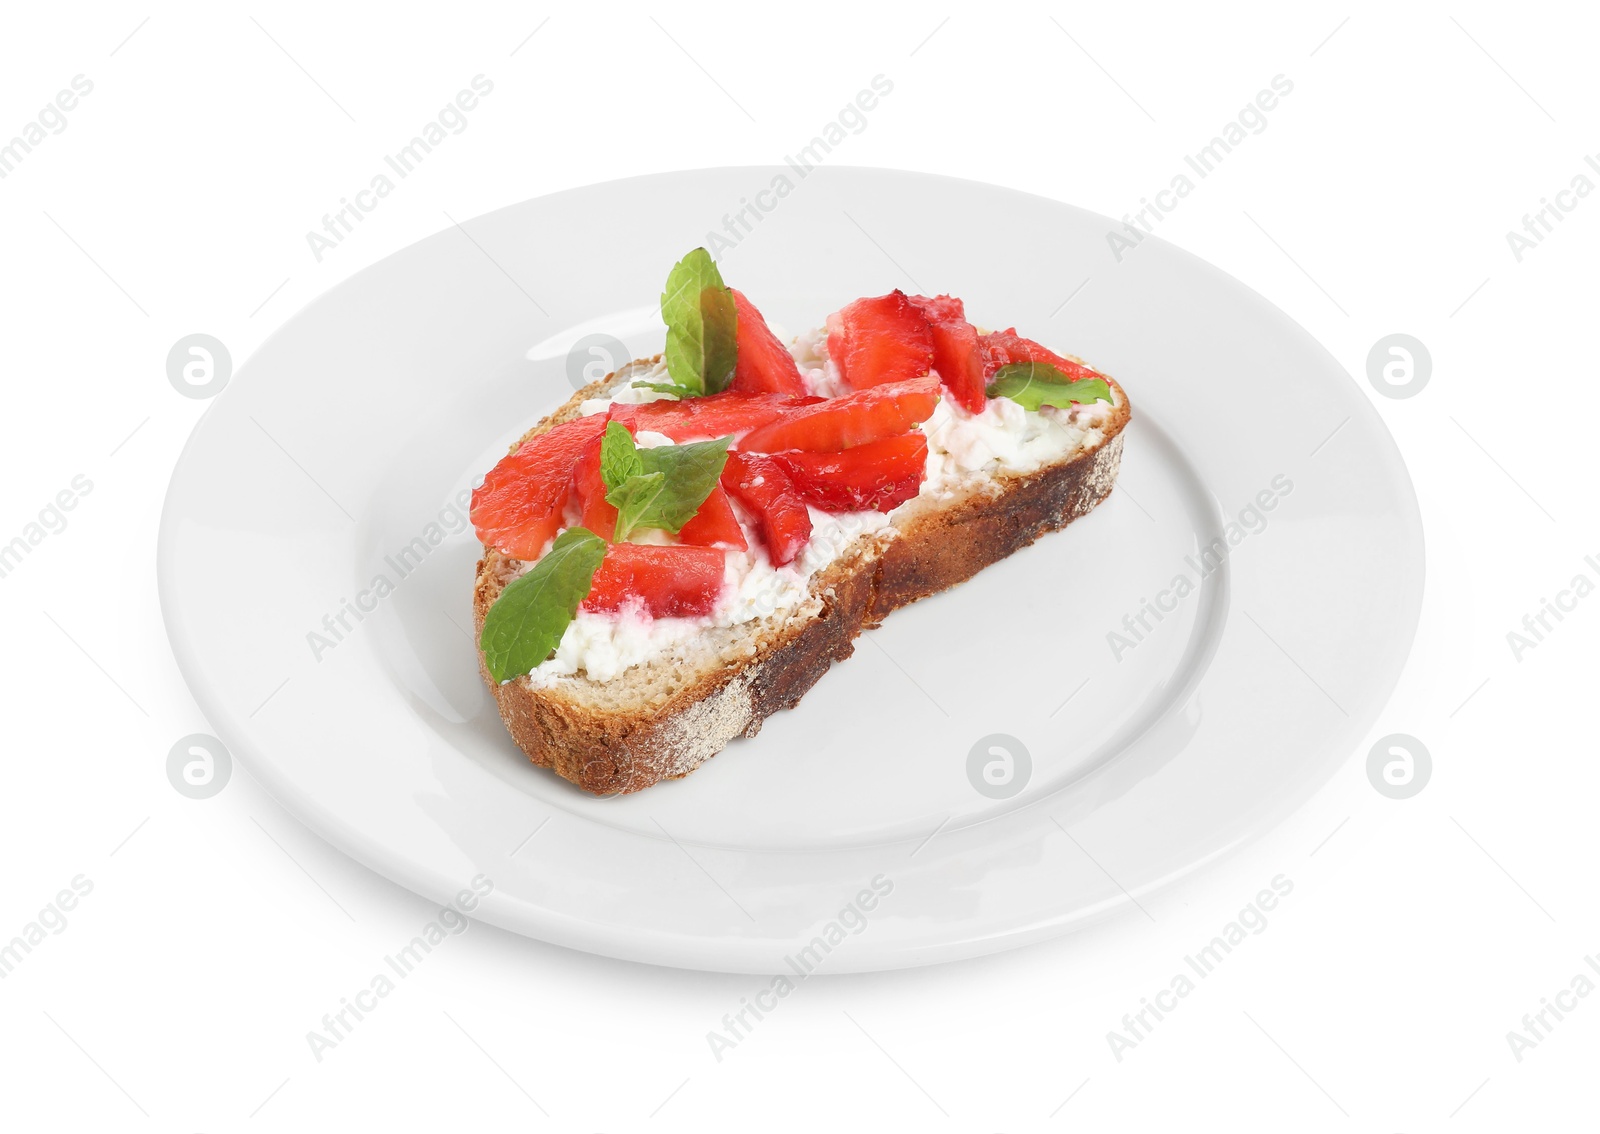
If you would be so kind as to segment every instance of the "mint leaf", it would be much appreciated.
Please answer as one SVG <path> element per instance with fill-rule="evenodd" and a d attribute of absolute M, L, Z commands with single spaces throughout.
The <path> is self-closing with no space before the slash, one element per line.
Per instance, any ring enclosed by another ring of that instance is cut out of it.
<path fill-rule="evenodd" d="M 665 361 L 673 383 L 698 395 L 722 392 L 731 380 L 736 362 L 737 310 L 730 290 L 726 287 L 710 254 L 703 247 L 694 249 L 673 267 L 661 298 L 661 314 L 667 326 Z"/>
<path fill-rule="evenodd" d="M 631 434 L 621 423 L 613 421 L 608 423 L 602 438 L 600 458 L 602 480 L 608 490 L 618 487 L 631 476 L 636 476 L 644 471 Z"/>
<path fill-rule="evenodd" d="M 680 399 L 690 397 L 699 396 L 700 392 L 675 383 L 663 383 L 640 380 L 632 383 L 632 388 L 647 389 L 671 395 Z"/>
<path fill-rule="evenodd" d="M 602 477 L 607 486 L 606 500 L 619 510 L 614 538 L 623 542 L 636 528 L 660 528 L 676 534 L 697 512 L 719 480 L 732 436 L 706 442 L 636 449 L 621 425 L 611 423 L 603 440 L 601 453 Z M 613 445 L 611 464 L 607 465 L 607 445 Z M 624 435 L 613 441 L 612 428 Z M 624 437 L 629 450 L 623 451 Z"/>
<path fill-rule="evenodd" d="M 696 513 L 719 480 L 732 436 L 706 442 L 639 449 L 627 429 L 618 422 L 609 422 L 603 435 L 600 452 L 601 478 L 607 490 L 605 499 L 618 510 L 614 539 L 622 543 L 639 527 L 660 528 L 676 534 Z"/>
<path fill-rule="evenodd" d="M 1108 402 L 1112 400 L 1108 384 L 1102 378 L 1086 378 L 1073 381 L 1055 367 L 1046 363 L 1021 362 L 1004 365 L 996 372 L 986 390 L 988 397 L 1007 397 L 1031 411 L 1037 411 L 1041 406 L 1066 407 L 1076 403 L 1086 404 L 1102 400 Z"/>
<path fill-rule="evenodd" d="M 606 500 L 616 508 L 618 512 L 613 539 L 622 543 L 637 528 L 643 526 L 662 526 L 651 522 L 652 508 L 667 486 L 667 478 L 662 472 L 657 471 L 646 474 L 632 475 L 606 493 Z"/>
<path fill-rule="evenodd" d="M 525 574 L 507 585 L 486 616 L 480 642 L 489 674 L 499 683 L 532 671 L 554 651 L 588 591 L 606 552 L 606 542 L 584 527 L 572 527 L 558 535 L 550 551 Z"/>
<path fill-rule="evenodd" d="M 659 472 L 665 476 L 665 487 L 642 526 L 662 527 L 675 534 L 694 516 L 718 482 L 725 465 L 732 436 L 710 441 L 642 449 L 637 452 L 646 473 Z"/>

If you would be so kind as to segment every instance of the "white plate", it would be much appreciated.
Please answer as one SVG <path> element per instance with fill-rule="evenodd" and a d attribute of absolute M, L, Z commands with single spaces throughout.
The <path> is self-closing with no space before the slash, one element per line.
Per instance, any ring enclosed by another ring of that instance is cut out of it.
<path fill-rule="evenodd" d="M 1117 264 L 1104 238 L 1115 222 L 1051 201 L 974 183 L 875 169 L 693 171 L 598 185 L 516 205 L 444 231 L 370 268 L 311 304 L 262 346 L 200 420 L 174 474 L 159 534 L 161 604 L 179 664 L 219 737 L 310 827 L 383 875 L 442 902 L 484 873 L 494 888 L 476 916 L 535 937 L 612 956 L 705 969 L 779 973 L 817 936 L 836 939 L 819 971 L 868 970 L 942 961 L 1034 942 L 1122 908 L 1214 859 L 1286 815 L 1343 761 L 1387 699 L 1415 632 L 1424 570 L 1420 520 L 1406 471 L 1378 416 L 1334 359 L 1283 314 L 1225 274 L 1152 237 Z M 850 300 L 894 289 L 962 295 L 975 322 L 1018 330 L 1107 370 L 1128 388 L 1135 410 L 1117 490 L 1098 510 L 954 590 L 894 614 L 804 699 L 685 779 L 619 798 L 593 799 L 525 760 L 508 738 L 475 669 L 468 596 L 478 549 L 469 531 L 427 527 L 530 424 L 573 392 L 567 349 L 585 334 L 613 334 L 636 356 L 660 350 L 663 333 L 652 307 L 669 266 L 749 201 L 748 234 L 718 253 L 725 277 L 793 333 Z M 975 744 L 998 733 L 1027 749 L 1031 770 L 1014 760 L 1009 799 L 980 793 L 968 771 Z M 383 574 L 394 587 L 330 649 L 315 651 L 308 636 Z M 1199 571 L 1199 549 L 1220 537 L 1230 553 Z M 1145 600 L 1173 608 L 1132 635 Z M 397 553 L 420 537 L 415 565 L 402 573 Z M 797 184 L 783 197 L 766 192 L 780 175 Z M 1194 592 L 1161 599 L 1181 574 Z"/>

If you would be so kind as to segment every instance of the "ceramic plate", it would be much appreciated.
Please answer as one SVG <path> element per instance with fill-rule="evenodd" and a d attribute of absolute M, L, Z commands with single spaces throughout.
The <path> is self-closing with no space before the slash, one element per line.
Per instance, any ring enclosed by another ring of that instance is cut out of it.
<path fill-rule="evenodd" d="M 475 916 L 537 938 L 607 955 L 676 966 L 754 972 L 870 970 L 942 961 L 1034 942 L 1130 906 L 1271 826 L 1325 781 L 1358 743 L 1391 692 L 1414 635 L 1424 574 L 1420 520 L 1407 472 L 1378 416 L 1338 362 L 1282 313 L 1227 275 L 1153 237 L 1116 260 L 1105 238 L 1114 221 L 1051 201 L 981 184 L 899 172 L 827 167 L 701 170 L 603 184 L 519 204 L 445 230 L 356 275 L 297 314 L 242 367 L 197 425 L 172 479 L 159 538 L 161 605 L 179 665 L 219 737 L 278 799 L 324 837 L 385 876 L 443 903 L 481 873 L 494 886 Z M 478 547 L 464 521 L 464 495 L 522 431 L 619 357 L 655 354 L 665 336 L 653 305 L 672 262 L 697 244 L 712 244 L 726 278 L 793 334 L 854 298 L 893 290 L 962 295 L 971 317 L 1082 356 L 1122 381 L 1134 405 L 1119 482 L 1099 509 L 959 587 L 894 614 L 804 698 L 689 776 L 619 798 L 593 798 L 529 763 L 509 740 L 476 670 L 469 605 Z"/>

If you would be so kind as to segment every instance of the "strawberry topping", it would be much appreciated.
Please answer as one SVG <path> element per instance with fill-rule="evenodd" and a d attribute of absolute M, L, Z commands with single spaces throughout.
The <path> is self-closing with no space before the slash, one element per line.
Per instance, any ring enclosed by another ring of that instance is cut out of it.
<path fill-rule="evenodd" d="M 650 431 L 664 434 L 676 441 L 713 438 L 739 434 L 773 421 L 789 408 L 816 402 L 822 399 L 767 392 L 730 391 L 680 400 L 662 400 L 639 404 L 613 404 L 610 410 L 610 418 L 625 425 L 633 432 Z"/>
<path fill-rule="evenodd" d="M 798 367 L 791 353 L 768 327 L 761 314 L 739 290 L 731 289 L 737 312 L 737 330 L 736 335 L 737 363 L 730 389 L 742 392 L 767 392 L 804 396 L 806 392 Z"/>
<path fill-rule="evenodd" d="M 591 589 L 581 608 L 593 611 L 616 611 L 635 601 L 652 617 L 698 617 L 712 614 L 724 585 L 725 554 L 720 549 L 688 546 L 660 546 L 624 543 L 608 546 L 605 557 L 593 578 Z"/>
<path fill-rule="evenodd" d="M 901 382 L 879 385 L 834 398 L 786 410 L 774 421 L 748 433 L 738 445 L 743 452 L 774 452 L 791 449 L 830 452 L 901 434 L 931 416 L 939 396 L 940 383 L 934 376 L 928 375 Z"/>
<path fill-rule="evenodd" d="M 857 390 L 881 384 L 925 376 L 934 365 L 934 345 L 928 320 L 903 292 L 896 290 L 886 296 L 858 299 L 827 318 L 829 355 L 850 387 Z"/>
<path fill-rule="evenodd" d="M 988 379 L 1002 366 L 1022 362 L 1045 363 L 1059 370 L 1069 379 L 1075 381 L 1087 377 L 1102 377 L 1098 372 L 1056 354 L 1034 341 L 1018 336 L 1014 328 L 981 336 L 979 342 L 984 358 L 984 379 Z"/>
<path fill-rule="evenodd" d="M 772 562 L 779 566 L 790 563 L 809 540 L 811 532 L 810 515 L 783 467 L 771 457 L 730 451 L 721 479 L 722 486 L 754 515 Z"/>
<path fill-rule="evenodd" d="M 811 538 L 810 506 L 824 511 L 891 510 L 917 495 L 926 476 L 928 438 L 914 427 L 930 418 L 942 392 L 973 413 L 984 410 L 986 384 L 1001 367 L 1020 362 L 1048 363 L 1073 380 L 1097 373 L 1009 330 L 979 336 L 956 297 L 889 295 L 857 300 L 828 318 L 828 350 L 852 392 L 830 399 L 807 396 L 797 364 L 747 297 L 733 291 L 738 316 L 736 369 L 731 389 L 708 396 L 611 406 L 609 412 L 568 421 L 528 441 L 494 467 L 472 496 L 471 518 L 480 540 L 517 559 L 536 560 L 566 521 L 566 509 L 575 500 L 582 525 L 608 541 L 615 537 L 617 509 L 608 502 L 600 467 L 601 437 L 609 419 L 635 432 L 652 431 L 678 441 L 735 436 L 721 479 L 671 545 L 610 544 L 582 608 L 593 612 L 635 607 L 656 618 L 710 615 L 724 589 L 724 549 L 750 549 L 733 501 L 754 521 L 774 565 L 792 564 Z"/>
<path fill-rule="evenodd" d="M 581 514 L 580 524 L 607 541 L 613 540 L 618 512 L 605 498 L 606 488 L 601 475 L 600 460 L 601 437 L 597 436 L 587 444 L 573 469 L 572 486 Z"/>
<path fill-rule="evenodd" d="M 563 513 L 572 491 L 572 470 L 587 446 L 598 438 L 605 426 L 605 414 L 566 422 L 530 439 L 511 454 L 499 461 L 472 494 L 470 517 L 480 541 L 516 559 L 531 560 L 538 558 L 563 525 Z"/>
<path fill-rule="evenodd" d="M 681 544 L 747 550 L 748 543 L 723 486 L 716 484 L 693 518 L 679 530 L 678 537 Z"/>
<path fill-rule="evenodd" d="M 912 432 L 867 443 L 836 453 L 793 451 L 773 454 L 771 459 L 787 471 L 801 500 L 824 511 L 849 511 L 869 509 L 886 512 L 917 495 L 926 473 L 927 439 L 921 432 Z"/>
<path fill-rule="evenodd" d="M 908 301 L 919 310 L 930 323 L 951 320 L 965 320 L 963 300 L 952 296 L 944 295 L 932 297 L 913 295 L 907 297 Z"/>
<path fill-rule="evenodd" d="M 934 352 L 934 367 L 956 403 L 972 413 L 981 413 L 986 405 L 984 357 L 980 348 L 977 330 L 966 320 L 962 300 L 948 296 L 927 297 L 910 296 L 909 301 L 929 320 Z"/>

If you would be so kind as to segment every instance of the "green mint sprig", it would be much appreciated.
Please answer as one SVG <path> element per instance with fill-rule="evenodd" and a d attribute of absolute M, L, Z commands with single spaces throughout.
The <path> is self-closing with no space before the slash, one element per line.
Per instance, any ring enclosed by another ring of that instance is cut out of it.
<path fill-rule="evenodd" d="M 732 293 L 724 283 L 710 254 L 702 247 L 691 251 L 671 269 L 661 300 L 661 311 L 667 330 L 664 358 L 671 382 L 636 381 L 633 385 L 687 398 L 724 391 L 732 380 L 737 358 L 737 312 Z"/>
<path fill-rule="evenodd" d="M 1035 411 L 1046 405 L 1061 408 L 1076 404 L 1087 404 L 1099 401 L 1112 402 L 1109 386 L 1103 378 L 1084 378 L 1073 380 L 1049 363 L 1019 362 L 1006 365 L 997 370 L 986 389 L 988 397 L 1005 397 L 1018 403 L 1026 410 Z"/>
<path fill-rule="evenodd" d="M 499 683 L 530 672 L 554 652 L 578 608 L 588 594 L 607 549 L 606 541 L 584 527 L 571 527 L 557 537 L 550 551 L 535 563 L 529 571 L 506 586 L 485 618 L 480 642 L 489 674 Z"/>
<path fill-rule="evenodd" d="M 608 423 L 601 445 L 601 476 L 607 490 L 606 500 L 619 510 L 614 538 L 621 543 L 638 528 L 661 528 L 675 534 L 694 516 L 717 483 L 726 462 L 731 436 L 705 442 L 638 449 L 627 429 L 618 422 Z"/>

